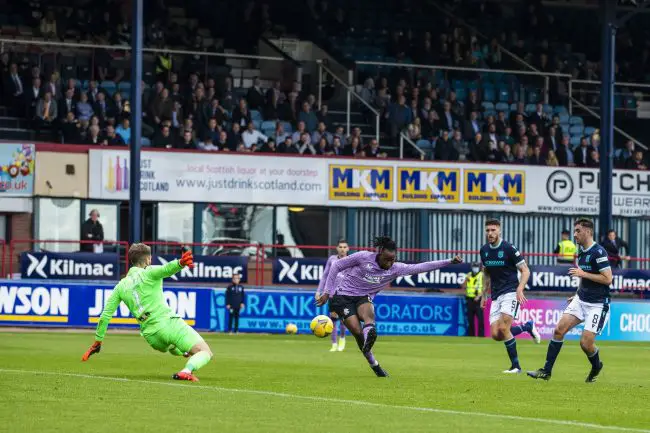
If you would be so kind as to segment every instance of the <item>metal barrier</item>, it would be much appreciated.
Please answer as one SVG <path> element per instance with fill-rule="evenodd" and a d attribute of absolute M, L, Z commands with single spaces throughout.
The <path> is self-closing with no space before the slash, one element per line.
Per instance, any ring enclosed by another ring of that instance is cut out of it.
<path fill-rule="evenodd" d="M 0 277 L 2 277 L 3 278 L 7 276 L 5 272 L 6 266 L 6 247 L 7 249 L 6 241 L 2 239 L 0 239 Z"/>

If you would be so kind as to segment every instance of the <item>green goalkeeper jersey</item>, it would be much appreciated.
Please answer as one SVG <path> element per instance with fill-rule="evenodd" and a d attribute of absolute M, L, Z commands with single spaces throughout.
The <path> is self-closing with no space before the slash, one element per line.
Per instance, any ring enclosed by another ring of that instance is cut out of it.
<path fill-rule="evenodd" d="M 145 336 L 153 334 L 166 325 L 169 318 L 178 317 L 171 310 L 165 301 L 162 289 L 163 279 L 171 276 L 183 269 L 178 260 L 174 260 L 163 266 L 150 266 L 146 268 L 134 267 L 130 269 L 126 277 L 121 280 L 115 287 L 111 295 L 105 304 L 96 329 L 96 341 L 103 341 L 108 325 L 120 302 L 124 302 L 133 317 L 135 317 L 140 327 L 141 334 Z"/>

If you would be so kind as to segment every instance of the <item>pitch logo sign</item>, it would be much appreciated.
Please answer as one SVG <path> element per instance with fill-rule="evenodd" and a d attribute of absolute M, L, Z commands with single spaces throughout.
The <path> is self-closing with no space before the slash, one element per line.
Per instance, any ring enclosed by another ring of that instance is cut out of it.
<path fill-rule="evenodd" d="M 238 274 L 242 276 L 242 282 L 246 282 L 246 257 L 224 257 L 194 256 L 194 268 L 185 267 L 178 273 L 169 278 L 174 281 L 221 282 L 226 282 L 231 280 L 234 274 Z M 177 257 L 168 256 L 154 256 L 158 263 L 164 266 Z"/>
<path fill-rule="evenodd" d="M 460 203 L 460 190 L 459 186 L 460 178 L 460 170 L 456 169 L 416 168 L 404 167 L 406 168 L 398 168 L 398 176 L 399 182 L 397 194 L 397 202 L 424 203 Z"/>
<path fill-rule="evenodd" d="M 277 284 L 318 284 L 322 276 L 325 264 L 325 261 L 321 259 L 296 259 L 292 260 L 278 259 L 274 262 L 273 269 L 274 278 L 273 282 Z"/>
<path fill-rule="evenodd" d="M 68 254 L 50 253 L 23 253 L 21 256 L 21 273 L 23 278 L 42 279 L 93 279 L 98 280 L 117 279 L 118 267 L 117 263 L 118 259 L 117 254 L 112 254 L 72 253 Z"/>
<path fill-rule="evenodd" d="M 563 203 L 567 201 L 572 197 L 574 189 L 573 179 L 569 173 L 562 170 L 556 170 L 548 177 L 546 187 L 547 193 L 551 199 L 557 203 Z"/>
<path fill-rule="evenodd" d="M 347 200 L 370 201 L 381 202 L 393 200 L 393 167 L 385 167 L 354 166 L 330 165 L 329 170 L 329 200 Z"/>
<path fill-rule="evenodd" d="M 0 285 L 0 322 L 38 322 L 67 323 L 69 312 L 69 289 L 65 287 L 21 286 L 10 285 Z"/>
<path fill-rule="evenodd" d="M 465 169 L 465 179 L 464 202 L 468 204 L 491 204 L 514 205 L 525 205 L 525 171 Z"/>

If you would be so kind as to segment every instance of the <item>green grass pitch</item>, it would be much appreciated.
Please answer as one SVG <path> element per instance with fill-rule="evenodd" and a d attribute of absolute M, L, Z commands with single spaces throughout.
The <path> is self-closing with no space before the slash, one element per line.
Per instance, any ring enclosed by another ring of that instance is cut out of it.
<path fill-rule="evenodd" d="M 205 432 L 488 432 L 650 432 L 650 343 L 599 343 L 605 368 L 597 384 L 583 383 L 590 366 L 574 340 L 565 344 L 550 382 L 535 381 L 523 375 L 511 376 L 500 373 L 509 365 L 503 344 L 484 339 L 416 337 L 380 337 L 375 347 L 376 357 L 392 376 L 388 379 L 376 378 L 349 337 L 346 352 L 329 353 L 329 340 L 310 336 L 204 335 L 215 354 L 213 361 L 198 373 L 201 383 L 175 382 L 169 378 L 184 365 L 185 359 L 155 352 L 136 334 L 111 334 L 110 329 L 102 351 L 85 364 L 79 360 L 93 339 L 91 333 L 45 332 L 23 333 L 0 332 L 0 432 Z M 536 345 L 529 340 L 517 341 L 523 369 L 535 369 L 542 366 L 547 344 Z"/>

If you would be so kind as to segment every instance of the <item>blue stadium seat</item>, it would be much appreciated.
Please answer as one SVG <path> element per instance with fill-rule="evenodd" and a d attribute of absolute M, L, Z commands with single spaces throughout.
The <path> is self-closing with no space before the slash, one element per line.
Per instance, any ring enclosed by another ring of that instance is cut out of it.
<path fill-rule="evenodd" d="M 495 107 L 497 111 L 503 111 L 507 113 L 508 113 L 509 109 L 509 107 L 508 103 L 504 102 L 498 102 Z"/>
<path fill-rule="evenodd" d="M 494 110 L 486 110 L 484 113 L 484 118 L 486 118 L 490 116 L 495 116 L 496 118 L 497 112 Z"/>
<path fill-rule="evenodd" d="M 261 125 L 261 120 L 253 120 L 253 122 L 255 129 L 259 130 Z"/>
<path fill-rule="evenodd" d="M 591 127 L 589 126 L 584 128 L 584 135 L 586 135 L 591 136 L 596 130 L 596 128 L 595 127 Z"/>
<path fill-rule="evenodd" d="M 145 137 L 142 137 L 141 140 L 141 145 L 145 147 L 149 147 L 151 146 L 151 142 L 149 138 Z"/>
<path fill-rule="evenodd" d="M 499 102 L 509 102 L 510 98 L 510 90 L 506 87 L 500 87 L 499 90 Z"/>
<path fill-rule="evenodd" d="M 570 116 L 567 114 L 560 114 L 560 122 L 563 123 L 569 123 Z"/>
<path fill-rule="evenodd" d="M 572 136 L 577 135 L 582 136 L 584 131 L 584 129 L 582 125 L 573 125 L 569 128 L 569 132 Z"/>
<path fill-rule="evenodd" d="M 478 88 L 478 82 L 476 81 L 470 81 L 469 83 L 468 81 L 466 88 L 471 91 L 476 91 Z"/>
<path fill-rule="evenodd" d="M 465 88 L 465 84 L 464 81 L 460 80 L 454 80 L 453 79 L 452 84 L 454 90 L 458 91 L 458 89 L 463 89 Z"/>
<path fill-rule="evenodd" d="M 116 85 L 115 82 L 109 80 L 105 80 L 100 83 L 100 87 L 104 89 L 112 94 L 116 89 Z"/>
<path fill-rule="evenodd" d="M 513 103 L 511 104 L 510 105 L 510 111 L 517 111 L 517 103 Z"/>
<path fill-rule="evenodd" d="M 417 146 L 423 150 L 427 150 L 433 148 L 433 145 L 431 141 L 423 139 L 416 141 L 416 146 Z"/>
<path fill-rule="evenodd" d="M 275 139 L 275 130 L 274 128 L 270 129 L 266 129 L 262 128 L 262 133 L 267 137 Z"/>
<path fill-rule="evenodd" d="M 624 149 L 619 149 L 621 148 L 617 149 L 616 149 L 614 153 L 615 158 L 618 159 L 620 158 Z"/>
<path fill-rule="evenodd" d="M 626 96 L 624 100 L 624 104 L 625 108 L 629 109 L 633 109 L 633 110 L 637 109 L 637 101 L 635 97 L 633 96 Z"/>
<path fill-rule="evenodd" d="M 553 108 L 552 106 L 548 104 L 544 104 L 543 108 L 543 112 L 548 114 L 552 114 L 553 112 Z"/>
<path fill-rule="evenodd" d="M 131 83 L 129 82 L 120 82 L 118 87 L 121 92 L 130 92 L 131 88 Z"/>
<path fill-rule="evenodd" d="M 291 123 L 289 122 L 282 122 L 282 124 L 283 128 L 286 133 L 290 133 L 293 132 Z"/>
<path fill-rule="evenodd" d="M 131 95 L 130 96 L 130 92 L 127 92 L 124 91 L 120 92 L 120 93 L 123 100 L 129 100 Z"/>
<path fill-rule="evenodd" d="M 260 122 L 261 125 L 262 117 L 261 113 L 257 110 L 251 110 L 251 119 L 255 121 L 256 120 Z M 256 128 L 258 128 L 258 127 L 256 124 Z"/>
<path fill-rule="evenodd" d="M 540 99 L 540 97 L 539 92 L 535 89 L 531 89 L 527 91 L 527 101 L 530 103 L 537 103 Z"/>
<path fill-rule="evenodd" d="M 276 123 L 275 121 L 271 120 L 266 120 L 268 121 L 263 121 L 261 125 L 261 129 L 266 130 L 270 129 L 273 130 L 275 129 Z"/>
<path fill-rule="evenodd" d="M 496 95 L 495 90 L 493 87 L 484 87 L 483 92 L 483 100 L 486 101 L 493 101 L 496 99 Z"/>
<path fill-rule="evenodd" d="M 558 114 L 567 114 L 568 116 L 568 111 L 566 107 L 561 105 L 558 105 L 553 107 L 553 113 Z"/>
<path fill-rule="evenodd" d="M 619 94 L 615 94 L 614 97 L 614 107 L 615 109 L 619 109 L 623 108 L 624 101 L 623 100 L 623 96 Z"/>
<path fill-rule="evenodd" d="M 571 116 L 569 119 L 569 123 L 572 125 L 581 125 L 583 124 L 583 120 L 582 117 L 576 116 Z"/>
<path fill-rule="evenodd" d="M 572 136 L 570 139 L 570 144 L 572 148 L 576 148 L 575 147 L 580 145 L 581 137 L 577 136 Z"/>
<path fill-rule="evenodd" d="M 534 113 L 536 109 L 536 108 L 535 104 L 531 103 L 529 103 L 525 105 L 525 112 L 528 113 Z"/>
<path fill-rule="evenodd" d="M 485 111 L 493 111 L 495 108 L 494 104 L 491 102 L 483 102 L 481 105 Z"/>
<path fill-rule="evenodd" d="M 570 124 L 568 123 L 561 123 L 560 125 L 564 133 L 567 133 L 570 127 Z"/>

